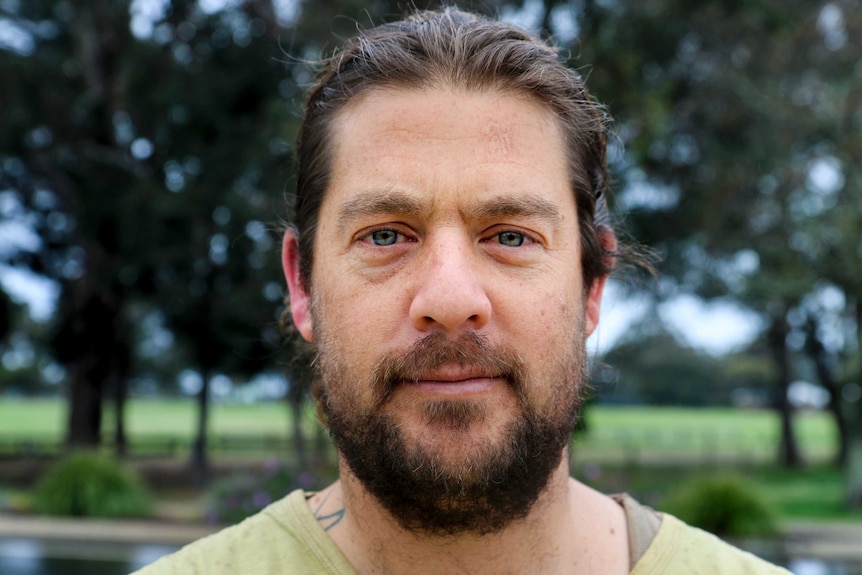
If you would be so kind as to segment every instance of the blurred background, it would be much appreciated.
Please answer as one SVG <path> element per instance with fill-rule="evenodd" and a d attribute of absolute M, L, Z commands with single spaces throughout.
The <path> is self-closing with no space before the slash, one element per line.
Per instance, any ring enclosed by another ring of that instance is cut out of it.
<path fill-rule="evenodd" d="M 344 0 L 0 0 L 0 574 L 127 573 L 197 536 L 252 513 L 295 487 L 320 488 L 335 476 L 335 456 L 308 402 L 307 351 L 297 339 L 278 330 L 285 295 L 278 250 L 293 187 L 293 140 L 315 61 L 357 30 L 404 14 L 404 2 Z M 552 37 L 614 119 L 611 152 L 615 210 L 624 229 L 660 256 L 657 279 L 623 269 L 610 286 L 601 327 L 591 340 L 593 394 L 572 445 L 573 474 L 604 491 L 626 491 L 788 566 L 797 574 L 862 574 L 862 182 L 862 11 L 858 0 L 489 0 L 454 4 L 521 24 Z"/>

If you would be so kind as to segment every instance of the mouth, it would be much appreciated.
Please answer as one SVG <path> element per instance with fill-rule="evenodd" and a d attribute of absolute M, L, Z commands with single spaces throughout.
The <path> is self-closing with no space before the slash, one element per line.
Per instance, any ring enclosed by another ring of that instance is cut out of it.
<path fill-rule="evenodd" d="M 414 342 L 409 349 L 383 356 L 374 369 L 374 376 L 380 395 L 380 405 L 386 402 L 395 394 L 406 393 L 414 399 L 435 400 L 459 400 L 484 399 L 486 394 L 521 394 L 525 377 L 521 359 L 516 355 L 489 342 L 487 338 L 474 332 L 466 332 L 456 339 L 450 339 L 445 333 L 437 332 Z"/>
<path fill-rule="evenodd" d="M 424 395 L 443 396 L 457 396 L 461 397 L 480 394 L 487 392 L 498 386 L 507 383 L 501 375 L 458 367 L 452 368 L 442 368 L 422 375 L 418 378 L 409 380 L 402 380 L 400 383 L 410 389 Z"/>

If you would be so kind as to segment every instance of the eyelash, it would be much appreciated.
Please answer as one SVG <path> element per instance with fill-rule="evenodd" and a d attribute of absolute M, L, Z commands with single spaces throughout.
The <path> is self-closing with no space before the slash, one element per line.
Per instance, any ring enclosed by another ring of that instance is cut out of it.
<path fill-rule="evenodd" d="M 382 227 L 369 230 L 358 237 L 375 248 L 384 248 L 393 246 L 399 243 L 414 241 L 410 236 L 392 227 Z M 484 243 L 496 241 L 498 246 L 514 248 L 539 243 L 537 239 L 531 234 L 519 229 L 505 229 L 489 234 L 479 241 Z M 395 234 L 395 241 L 390 244 L 377 244 L 374 240 L 374 235 L 382 232 L 387 232 Z M 515 234 L 521 237 L 521 243 L 517 245 L 508 245 L 502 242 L 500 237 L 505 234 Z"/>

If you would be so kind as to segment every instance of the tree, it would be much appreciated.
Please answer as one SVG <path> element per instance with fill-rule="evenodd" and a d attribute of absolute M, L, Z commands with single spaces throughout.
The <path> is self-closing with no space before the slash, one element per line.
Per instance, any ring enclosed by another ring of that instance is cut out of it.
<path fill-rule="evenodd" d="M 717 359 L 682 345 L 669 333 L 662 331 L 652 334 L 635 329 L 633 335 L 617 345 L 602 358 L 607 364 L 615 366 L 618 374 L 610 388 L 604 389 L 603 400 L 610 401 L 642 402 L 650 405 L 678 405 L 691 406 L 730 405 L 732 389 L 722 371 L 722 363 Z"/>
<path fill-rule="evenodd" d="M 38 251 L 15 253 L 11 262 L 56 280 L 62 286 L 52 341 L 56 358 L 67 367 L 70 395 L 69 444 L 96 445 L 101 439 L 103 397 L 110 386 L 118 400 L 117 441 L 122 444 L 122 404 L 129 375 L 136 370 L 132 307 L 139 304 L 165 317 L 170 328 L 186 337 L 203 374 L 218 369 L 258 372 L 274 364 L 276 306 L 266 309 L 264 293 L 277 276 L 272 237 L 264 223 L 276 209 L 289 151 L 280 130 L 289 129 L 288 86 L 280 96 L 278 85 L 286 71 L 277 58 L 275 23 L 262 21 L 268 3 L 255 1 L 240 6 L 232 16 L 202 14 L 193 2 L 173 1 L 151 31 L 131 34 L 129 3 L 98 1 L 80 5 L 33 2 L 4 9 L 4 15 L 30 40 L 27 49 L 0 51 L 0 76 L 8 78 L 0 103 L 8 112 L 0 139 L 5 181 L 31 215 L 43 243 Z"/>
<path fill-rule="evenodd" d="M 822 184 L 836 173 L 835 151 L 844 128 L 833 112 L 846 109 L 853 74 L 852 55 L 847 38 L 852 36 L 856 3 L 760 2 L 656 0 L 607 6 L 586 2 L 581 15 L 580 57 L 595 67 L 589 79 L 594 92 L 615 113 L 620 141 L 626 148 L 616 165 L 621 183 L 618 206 L 625 211 L 636 235 L 658 249 L 665 258 L 664 273 L 675 281 L 662 282 L 662 297 L 688 291 L 706 298 L 731 297 L 762 315 L 774 357 L 778 405 L 783 420 L 782 461 L 797 463 L 789 409 L 782 395 L 791 378 L 786 323 L 823 278 L 836 275 L 835 266 L 856 278 L 855 267 L 826 265 L 826 250 L 859 245 L 858 228 L 829 221 L 853 219 L 856 210 L 829 210 L 841 196 L 859 193 L 850 186 Z"/>
<path fill-rule="evenodd" d="M 113 357 L 127 357 L 120 322 L 129 290 L 118 279 L 119 264 L 126 258 L 117 239 L 118 197 L 134 183 L 134 170 L 128 154 L 122 152 L 113 120 L 117 115 L 123 63 L 115 57 L 131 39 L 127 27 L 117 26 L 118 5 L 98 1 L 81 10 L 49 2 L 32 2 L 3 9 L 3 13 L 24 35 L 29 44 L 17 52 L 8 49 L 0 53 L 0 74 L 7 78 L 1 104 L 7 114 L 0 142 L 4 164 L 14 167 L 6 173 L 8 183 L 35 217 L 43 245 L 38 253 L 16 253 L 14 264 L 24 265 L 63 284 L 55 347 L 57 359 L 66 365 L 70 380 L 70 404 L 67 440 L 72 445 L 99 443 L 102 393 L 105 382 L 124 366 Z"/>

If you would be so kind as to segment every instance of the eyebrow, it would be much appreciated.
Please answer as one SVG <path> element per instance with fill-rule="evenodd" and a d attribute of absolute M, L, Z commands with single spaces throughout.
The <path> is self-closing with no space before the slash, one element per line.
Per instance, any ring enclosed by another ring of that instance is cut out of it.
<path fill-rule="evenodd" d="M 396 191 L 380 192 L 371 191 L 359 194 L 344 203 L 339 209 L 337 219 L 339 228 L 344 228 L 352 221 L 359 218 L 384 214 L 405 216 L 418 214 L 427 210 L 427 206 L 419 200 L 405 193 Z M 533 196 L 502 196 L 485 201 L 467 210 L 465 215 L 470 219 L 483 220 L 510 217 L 529 217 L 542 219 L 555 223 L 561 219 L 560 211 L 554 203 L 544 198 Z"/>
<path fill-rule="evenodd" d="M 544 198 L 533 196 L 506 196 L 483 202 L 474 208 L 470 210 L 470 215 L 476 219 L 491 219 L 503 217 L 534 217 L 557 223 L 561 218 L 560 211 L 554 203 Z"/>
<path fill-rule="evenodd" d="M 366 192 L 358 195 L 345 202 L 338 211 L 338 225 L 342 228 L 351 221 L 358 218 L 383 214 L 400 215 L 411 215 L 419 213 L 424 209 L 420 201 L 402 192 L 390 191 L 388 192 Z"/>

